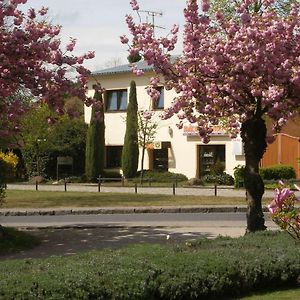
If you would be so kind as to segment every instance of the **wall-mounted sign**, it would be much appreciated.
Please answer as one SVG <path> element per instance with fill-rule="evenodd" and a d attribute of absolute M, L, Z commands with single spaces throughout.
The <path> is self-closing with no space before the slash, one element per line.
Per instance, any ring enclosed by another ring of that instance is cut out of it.
<path fill-rule="evenodd" d="M 183 135 L 186 136 L 199 136 L 199 134 L 197 126 L 192 125 L 188 125 L 183 127 Z M 213 132 L 209 135 L 212 136 L 225 136 L 229 134 L 224 130 L 224 129 L 219 126 L 213 126 Z"/>

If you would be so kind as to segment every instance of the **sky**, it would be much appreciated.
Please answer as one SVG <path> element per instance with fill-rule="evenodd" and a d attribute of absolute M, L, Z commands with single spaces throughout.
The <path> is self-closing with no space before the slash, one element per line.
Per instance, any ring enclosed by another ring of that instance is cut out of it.
<path fill-rule="evenodd" d="M 88 51 L 95 51 L 95 58 L 84 64 L 93 72 L 107 67 L 117 60 L 118 62 L 123 64 L 127 63 L 127 46 L 120 43 L 119 35 L 128 34 L 127 26 L 125 20 L 125 15 L 131 13 L 136 17 L 136 13 L 131 11 L 130 0 L 28 0 L 25 8 L 30 7 L 39 8 L 44 6 L 49 8 L 48 19 L 54 24 L 62 25 L 61 39 L 65 45 L 70 37 L 77 39 L 77 46 L 74 55 L 82 54 Z M 159 16 L 155 18 L 155 23 L 159 26 L 167 28 L 165 29 L 157 29 L 157 36 L 166 36 L 173 24 L 178 24 L 182 30 L 183 24 L 183 11 L 186 0 L 139 0 L 140 10 L 148 10 L 158 12 L 162 12 L 163 16 Z M 147 13 L 141 13 L 141 15 L 146 19 Z M 180 47 L 175 50 L 174 54 L 178 53 Z"/>

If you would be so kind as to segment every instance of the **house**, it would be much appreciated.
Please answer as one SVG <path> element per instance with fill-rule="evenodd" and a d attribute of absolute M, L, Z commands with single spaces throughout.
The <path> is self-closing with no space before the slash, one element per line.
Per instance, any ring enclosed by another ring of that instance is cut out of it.
<path fill-rule="evenodd" d="M 176 95 L 175 91 L 166 91 L 163 86 L 160 89 L 161 95 L 158 102 L 152 103 L 145 89 L 148 84 L 150 79 L 154 74 L 151 67 L 142 62 L 138 62 L 137 67 L 145 72 L 145 75 L 138 77 L 132 73 L 130 65 L 124 65 L 102 70 L 92 73 L 88 82 L 88 94 L 92 97 L 94 92 L 92 87 L 98 81 L 106 90 L 104 97 L 105 113 L 105 133 L 106 155 L 105 160 L 107 169 L 115 169 L 120 170 L 121 166 L 121 156 L 124 139 L 126 124 L 126 109 L 128 100 L 130 83 L 132 79 L 136 82 L 137 90 L 137 97 L 139 110 L 147 110 L 151 109 L 155 112 L 154 116 L 154 120 L 158 125 L 154 143 L 147 148 L 144 166 L 144 169 L 165 170 L 172 172 L 181 173 L 185 175 L 189 178 L 198 178 L 210 173 L 210 169 L 217 161 L 223 164 L 227 173 L 233 175 L 235 166 L 244 164 L 244 159 L 242 143 L 240 138 L 232 140 L 226 132 L 220 128 L 216 128 L 211 135 L 211 140 L 209 144 L 203 144 L 198 135 L 196 127 L 192 124 L 186 123 L 182 130 L 177 128 L 178 118 L 175 116 L 167 120 L 161 120 L 159 116 L 162 112 L 164 108 L 168 107 Z M 91 115 L 91 109 L 85 106 L 85 121 L 89 124 Z"/>

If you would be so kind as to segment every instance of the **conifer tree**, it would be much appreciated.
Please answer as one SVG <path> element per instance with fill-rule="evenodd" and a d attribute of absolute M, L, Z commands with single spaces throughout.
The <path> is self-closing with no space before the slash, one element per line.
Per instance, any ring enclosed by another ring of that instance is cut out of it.
<path fill-rule="evenodd" d="M 104 112 L 102 94 L 96 89 L 94 97 L 97 103 L 92 107 L 91 121 L 89 127 L 87 131 L 86 150 L 85 174 L 88 181 L 96 182 L 99 175 L 103 176 L 104 166 L 105 144 L 105 133 Z"/>
<path fill-rule="evenodd" d="M 122 154 L 122 165 L 123 175 L 127 178 L 131 178 L 135 176 L 137 171 L 138 165 L 139 148 L 138 145 L 138 121 L 137 112 L 138 108 L 136 90 L 136 85 L 135 81 L 131 81 L 130 86 L 129 102 L 127 107 L 126 130 L 123 149 Z"/>

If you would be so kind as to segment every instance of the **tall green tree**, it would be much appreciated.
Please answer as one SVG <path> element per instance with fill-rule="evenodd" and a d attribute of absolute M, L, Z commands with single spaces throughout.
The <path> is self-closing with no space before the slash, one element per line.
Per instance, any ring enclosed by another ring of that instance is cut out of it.
<path fill-rule="evenodd" d="M 78 118 L 70 118 L 66 115 L 60 116 L 53 114 L 46 105 L 33 105 L 23 117 L 21 121 L 21 128 L 16 138 L 16 142 L 14 148 L 20 148 L 28 177 L 39 175 L 52 178 L 56 178 L 57 164 L 57 156 L 70 156 L 74 159 L 73 173 L 69 170 L 67 175 L 83 175 L 85 166 L 83 157 L 85 153 L 86 135 L 87 126 L 83 119 L 82 102 L 81 107 L 77 110 L 79 114 Z M 48 124 L 47 119 L 50 116 L 56 119 L 55 124 Z M 73 107 L 74 105 L 69 103 L 69 98 L 65 102 L 66 107 Z"/>
<path fill-rule="evenodd" d="M 138 164 L 139 149 L 138 144 L 138 121 L 137 112 L 138 108 L 136 90 L 136 85 L 135 81 L 131 81 L 130 86 L 129 102 L 127 107 L 126 130 L 123 149 L 122 154 L 122 165 L 123 175 L 127 178 L 131 178 L 135 176 L 137 172 Z"/>
<path fill-rule="evenodd" d="M 105 132 L 104 111 L 102 94 L 96 88 L 95 92 L 94 97 L 96 101 L 92 108 L 91 120 L 89 127 L 87 131 L 86 148 L 86 156 L 85 173 L 87 180 L 93 182 L 97 181 L 99 175 L 103 176 L 104 168 L 105 142 Z"/>

